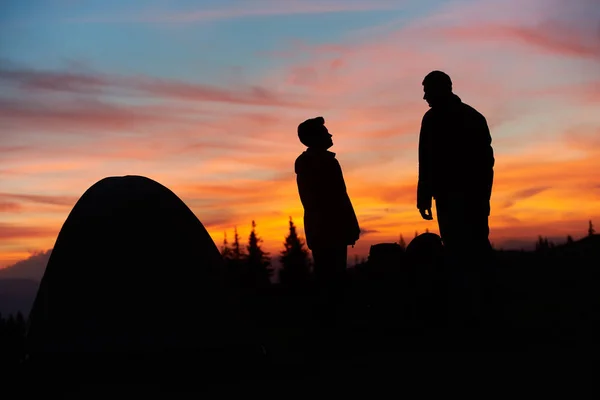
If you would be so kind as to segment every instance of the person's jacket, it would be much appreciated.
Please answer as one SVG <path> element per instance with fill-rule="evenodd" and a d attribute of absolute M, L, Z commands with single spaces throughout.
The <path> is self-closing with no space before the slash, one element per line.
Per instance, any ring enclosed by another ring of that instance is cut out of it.
<path fill-rule="evenodd" d="M 299 194 L 304 210 L 304 226 L 307 245 L 310 249 L 335 246 L 352 245 L 358 240 L 360 232 L 358 221 L 346 189 L 341 167 L 333 152 L 309 148 L 296 159 L 295 166 Z"/>
<path fill-rule="evenodd" d="M 457 194 L 464 198 L 480 201 L 490 201 L 493 181 L 494 158 L 490 132 L 485 117 L 472 107 L 462 102 L 460 98 L 453 94 L 451 99 L 444 104 L 433 107 L 425 113 L 422 122 L 419 140 L 419 174 L 417 194 L 417 205 L 418 209 L 431 208 L 432 199 Z"/>

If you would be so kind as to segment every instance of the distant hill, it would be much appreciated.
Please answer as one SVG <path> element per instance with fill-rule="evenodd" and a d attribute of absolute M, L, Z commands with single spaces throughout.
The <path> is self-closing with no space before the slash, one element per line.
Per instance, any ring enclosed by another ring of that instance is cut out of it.
<path fill-rule="evenodd" d="M 0 279 L 26 279 L 40 282 L 53 249 L 48 250 L 35 253 L 28 258 L 24 260 L 19 261 L 16 263 L 0 270 Z"/>
<path fill-rule="evenodd" d="M 48 250 L 33 254 L 28 258 L 0 270 L 0 313 L 5 316 L 21 312 L 26 318 L 29 313 L 36 295 L 40 282 L 51 254 L 52 250 Z"/>
<path fill-rule="evenodd" d="M 39 282 L 31 279 L 0 279 L 0 313 L 4 316 L 21 312 L 26 318 L 32 306 L 39 286 Z"/>
<path fill-rule="evenodd" d="M 552 251 L 561 253 L 562 252 L 576 252 L 574 253 L 589 255 L 593 253 L 598 253 L 600 250 L 600 234 L 592 234 L 594 235 L 589 235 L 571 243 L 567 243 L 555 246 L 550 250 Z"/>

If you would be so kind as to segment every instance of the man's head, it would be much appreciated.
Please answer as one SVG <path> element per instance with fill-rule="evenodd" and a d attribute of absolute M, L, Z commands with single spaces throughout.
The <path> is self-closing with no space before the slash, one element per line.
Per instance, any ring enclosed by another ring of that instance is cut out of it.
<path fill-rule="evenodd" d="M 452 93 L 452 82 L 450 78 L 445 72 L 435 70 L 429 73 L 424 79 L 422 83 L 423 85 L 424 94 L 423 99 L 427 101 L 430 107 L 432 107 L 443 102 L 449 98 Z"/>
<path fill-rule="evenodd" d="M 323 117 L 318 117 L 309 119 L 301 123 L 298 127 L 298 136 L 301 142 L 306 146 L 310 148 L 324 149 L 324 150 L 329 148 L 333 145 L 332 136 L 324 125 L 325 122 Z"/>

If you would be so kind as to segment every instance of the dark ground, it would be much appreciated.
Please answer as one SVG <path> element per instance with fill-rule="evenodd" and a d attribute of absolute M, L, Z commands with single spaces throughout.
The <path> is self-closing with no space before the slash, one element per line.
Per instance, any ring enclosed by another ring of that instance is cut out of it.
<path fill-rule="evenodd" d="M 241 339 L 237 347 L 213 352 L 181 351 L 175 354 L 115 355 L 61 355 L 43 368 L 5 357 L 4 364 L 9 372 L 17 372 L 18 379 L 13 382 L 35 391 L 41 382 L 52 383 L 63 389 L 66 381 L 74 385 L 92 382 L 97 385 L 129 383 L 130 390 L 163 390 L 273 391 L 282 384 L 291 394 L 326 388 L 338 394 L 352 394 L 354 389 L 391 387 L 399 393 L 399 385 L 416 386 L 423 391 L 450 391 L 449 380 L 454 394 L 460 392 L 462 379 L 469 379 L 470 390 L 489 384 L 485 390 L 496 392 L 515 390 L 520 382 L 531 389 L 538 381 L 545 390 L 565 382 L 569 373 L 576 374 L 579 384 L 567 385 L 571 395 L 577 391 L 585 395 L 593 380 L 599 346 L 600 306 L 598 247 L 590 241 L 585 248 L 562 248 L 543 253 L 525 252 L 496 252 L 493 265 L 488 267 L 482 279 L 482 298 L 479 325 L 460 324 L 464 303 L 455 303 L 449 272 L 438 265 L 421 265 L 417 268 L 388 265 L 378 269 L 368 265 L 350 270 L 348 280 L 328 310 L 312 287 L 291 289 L 276 285 L 260 290 L 243 290 L 240 302 L 244 322 L 238 334 Z M 93 392 L 101 389 L 85 386 Z M 417 382 L 427 382 L 421 387 Z"/>

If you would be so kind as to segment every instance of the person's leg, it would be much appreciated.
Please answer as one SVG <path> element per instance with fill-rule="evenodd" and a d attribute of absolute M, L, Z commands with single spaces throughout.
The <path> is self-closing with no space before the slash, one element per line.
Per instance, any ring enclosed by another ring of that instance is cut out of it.
<path fill-rule="evenodd" d="M 323 273 L 324 265 L 326 261 L 324 257 L 323 250 L 319 248 L 313 248 L 311 250 L 313 262 L 313 277 L 316 285 L 318 286 L 319 282 L 321 282 Z"/>
<path fill-rule="evenodd" d="M 345 279 L 347 274 L 347 245 L 337 246 L 334 250 L 335 254 L 335 285 L 342 285 L 345 283 Z"/>
<path fill-rule="evenodd" d="M 473 267 L 470 271 L 471 281 L 471 286 L 473 291 L 474 305 L 474 318 L 472 322 L 479 325 L 487 321 L 483 321 L 488 313 L 491 318 L 493 313 L 492 306 L 493 299 L 492 292 L 494 286 L 493 277 L 493 270 L 494 266 L 492 265 L 493 251 L 489 238 L 489 201 L 482 201 L 472 205 L 471 209 L 473 210 L 468 221 L 470 235 L 469 239 L 472 243 L 473 250 L 470 258 L 470 263 Z"/>
<path fill-rule="evenodd" d="M 347 283 L 347 248 L 346 244 L 341 246 L 336 246 L 332 251 L 332 253 L 335 258 L 334 265 L 332 265 L 332 279 L 329 284 L 329 295 L 332 306 L 337 307 L 341 306 L 344 302 L 345 291 Z"/>
<path fill-rule="evenodd" d="M 463 224 L 464 228 L 463 235 L 464 248 L 463 257 L 464 261 L 463 265 L 465 273 L 468 305 L 469 309 L 467 324 L 473 328 L 481 326 L 485 305 L 488 301 L 488 289 L 490 276 L 492 249 L 489 240 L 489 229 L 488 220 L 489 202 L 485 200 L 473 199 L 468 199 L 463 217 Z"/>
<path fill-rule="evenodd" d="M 317 307 L 316 312 L 319 317 L 319 320 L 327 319 L 327 309 L 328 300 L 332 278 L 332 272 L 335 271 L 335 253 L 331 248 L 321 247 L 312 250 L 314 266 L 314 276 L 316 303 Z"/>
<path fill-rule="evenodd" d="M 439 231 L 444 247 L 444 251 L 449 261 L 453 264 L 459 263 L 462 256 L 465 238 L 465 231 L 464 226 L 465 214 L 464 205 L 460 198 L 448 196 L 436 199 L 436 207 Z"/>
<path fill-rule="evenodd" d="M 475 294 L 475 289 L 471 265 L 472 261 L 471 252 L 472 239 L 470 211 L 464 197 L 459 195 L 436 199 L 437 214 L 440 233 L 444 246 L 446 273 L 448 277 L 448 304 L 449 312 L 448 316 L 450 325 L 460 331 L 468 325 L 474 312 Z"/>

